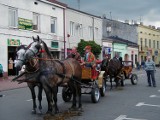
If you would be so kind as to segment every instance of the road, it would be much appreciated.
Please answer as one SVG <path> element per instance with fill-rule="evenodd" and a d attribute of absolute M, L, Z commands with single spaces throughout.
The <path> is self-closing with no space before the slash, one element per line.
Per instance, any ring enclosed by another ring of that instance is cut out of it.
<path fill-rule="evenodd" d="M 157 82 L 157 86 L 156 88 L 152 87 L 147 87 L 146 76 L 145 72 L 144 71 L 136 72 L 139 78 L 139 80 L 138 85 L 131 85 L 131 84 L 130 80 L 126 80 L 126 84 L 125 87 L 120 87 L 116 89 L 114 88 L 113 90 L 109 90 L 109 86 L 107 89 L 105 97 L 101 97 L 99 103 L 95 104 L 91 102 L 91 100 L 90 95 L 82 95 L 83 111 L 80 116 L 78 116 L 70 117 L 69 120 L 160 120 L 160 80 L 159 82 L 160 74 L 160 69 L 158 68 L 157 67 L 156 78 Z M 45 113 L 47 110 L 47 104 L 46 99 L 44 93 L 43 94 L 42 107 L 43 105 L 43 115 L 37 115 L 31 114 L 32 104 L 31 96 L 30 92 L 28 88 L 19 88 L 21 89 L 17 89 L 6 91 L 0 93 L 6 96 L 0 98 L 0 120 L 43 120 L 43 118 L 46 118 Z M 58 100 L 58 104 L 60 111 L 64 112 L 66 110 L 71 106 L 71 102 L 67 103 L 63 102 L 61 95 L 61 88 L 59 88 Z M 47 116 L 48 120 L 53 120 L 48 118 Z"/>

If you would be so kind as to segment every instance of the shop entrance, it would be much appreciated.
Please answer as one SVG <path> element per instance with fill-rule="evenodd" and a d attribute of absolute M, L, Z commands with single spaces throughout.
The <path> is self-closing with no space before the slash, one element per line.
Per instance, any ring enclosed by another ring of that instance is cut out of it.
<path fill-rule="evenodd" d="M 18 72 L 14 66 L 14 61 L 16 58 L 16 48 L 18 47 L 12 46 L 8 46 L 8 75 L 18 75 Z"/>

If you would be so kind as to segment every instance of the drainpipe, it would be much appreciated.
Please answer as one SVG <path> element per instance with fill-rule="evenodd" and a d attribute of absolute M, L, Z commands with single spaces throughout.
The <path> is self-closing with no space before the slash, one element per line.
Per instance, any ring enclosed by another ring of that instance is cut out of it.
<path fill-rule="evenodd" d="M 64 59 L 66 58 L 66 36 L 65 38 L 66 33 L 65 32 L 66 32 L 65 27 L 65 7 L 63 10 L 63 23 L 64 27 L 63 25 L 64 29 Z"/>
<path fill-rule="evenodd" d="M 93 31 L 93 42 L 94 40 L 94 17 L 92 17 L 93 21 L 92 23 Z"/>

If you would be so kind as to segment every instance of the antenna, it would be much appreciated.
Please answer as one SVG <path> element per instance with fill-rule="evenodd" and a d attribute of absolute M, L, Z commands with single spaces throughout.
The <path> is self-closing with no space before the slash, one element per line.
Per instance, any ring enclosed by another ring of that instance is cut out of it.
<path fill-rule="evenodd" d="M 112 21 L 112 14 L 110 10 L 110 18 Z"/>

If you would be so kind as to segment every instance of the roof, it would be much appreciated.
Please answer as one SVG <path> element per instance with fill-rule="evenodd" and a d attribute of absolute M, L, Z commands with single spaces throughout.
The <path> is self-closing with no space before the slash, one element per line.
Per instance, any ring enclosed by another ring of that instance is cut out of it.
<path fill-rule="evenodd" d="M 126 44 L 129 46 L 134 47 L 138 47 L 138 44 L 130 41 L 128 40 L 123 39 L 118 37 L 119 36 L 112 36 L 105 38 L 105 40 L 110 41 L 113 43 L 117 43 Z"/>
<path fill-rule="evenodd" d="M 56 0 L 46 0 L 49 2 L 54 3 L 60 5 L 64 7 L 67 7 L 67 4 L 60 2 Z"/>
<path fill-rule="evenodd" d="M 102 19 L 101 16 L 97 16 L 86 12 L 82 11 L 69 7 L 67 7 L 67 8 L 81 13 L 92 16 L 98 18 Z"/>

